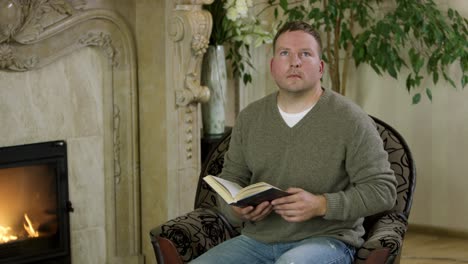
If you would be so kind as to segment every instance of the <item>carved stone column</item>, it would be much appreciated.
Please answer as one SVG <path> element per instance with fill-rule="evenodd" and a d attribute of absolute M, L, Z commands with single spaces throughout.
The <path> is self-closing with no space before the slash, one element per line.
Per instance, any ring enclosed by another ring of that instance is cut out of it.
<path fill-rule="evenodd" d="M 193 209 L 193 202 L 195 195 L 198 177 L 200 170 L 200 136 L 201 132 L 200 109 L 200 103 L 205 102 L 209 99 L 209 88 L 200 85 L 201 62 L 209 42 L 212 26 L 212 19 L 210 13 L 202 9 L 202 4 L 211 4 L 213 0 L 181 0 L 176 2 L 175 6 L 169 21 L 170 54 L 172 58 L 171 69 L 172 78 L 169 78 L 170 86 L 174 93 L 173 112 L 172 117 L 177 119 L 177 140 L 178 144 L 176 165 L 177 169 L 168 175 L 173 192 L 170 196 L 170 201 L 176 201 L 177 206 L 172 206 L 168 215 L 175 216 Z"/>

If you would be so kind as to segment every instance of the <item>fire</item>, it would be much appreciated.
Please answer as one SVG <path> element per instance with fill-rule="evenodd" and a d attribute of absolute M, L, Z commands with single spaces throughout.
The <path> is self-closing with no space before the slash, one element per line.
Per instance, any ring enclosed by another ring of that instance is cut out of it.
<path fill-rule="evenodd" d="M 28 225 L 24 224 L 23 225 L 25 229 L 28 233 L 29 237 L 38 237 L 39 235 L 38 231 L 35 231 L 33 227 L 32 226 L 31 222 L 27 215 L 28 214 L 24 214 L 25 220 L 26 220 Z"/>
<path fill-rule="evenodd" d="M 11 227 L 5 227 L 0 225 L 0 243 L 4 243 L 18 239 L 18 236 L 11 234 L 12 232 Z M 28 237 L 39 237 L 39 232 L 34 229 L 32 225 L 31 221 L 27 215 L 28 214 L 24 214 L 24 216 L 26 223 L 23 224 L 24 228 L 28 234 Z"/>
<path fill-rule="evenodd" d="M 6 227 L 0 226 L 0 243 L 4 243 L 8 242 L 12 240 L 16 240 L 17 238 L 17 236 L 11 235 L 9 234 L 11 230 L 11 228 L 10 227 Z"/>

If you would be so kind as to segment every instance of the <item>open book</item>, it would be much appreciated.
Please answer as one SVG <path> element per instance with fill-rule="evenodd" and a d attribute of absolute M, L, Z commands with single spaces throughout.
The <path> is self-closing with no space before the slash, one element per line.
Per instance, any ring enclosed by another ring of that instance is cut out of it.
<path fill-rule="evenodd" d="M 278 198 L 290 195 L 289 193 L 269 184 L 264 182 L 260 182 L 247 186 L 243 188 L 238 184 L 212 175 L 208 175 L 203 178 L 228 204 L 240 207 L 252 206 L 256 206 L 261 203 L 265 201 L 271 201 Z"/>

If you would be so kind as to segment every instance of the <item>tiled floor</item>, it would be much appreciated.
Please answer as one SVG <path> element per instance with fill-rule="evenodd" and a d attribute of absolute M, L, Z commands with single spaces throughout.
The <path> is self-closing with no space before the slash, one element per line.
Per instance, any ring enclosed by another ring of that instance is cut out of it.
<path fill-rule="evenodd" d="M 411 229 L 405 236 L 400 264 L 451 264 L 468 263 L 468 238 L 463 238 L 451 237 L 434 234 L 427 234 L 419 232 L 411 232 Z"/>

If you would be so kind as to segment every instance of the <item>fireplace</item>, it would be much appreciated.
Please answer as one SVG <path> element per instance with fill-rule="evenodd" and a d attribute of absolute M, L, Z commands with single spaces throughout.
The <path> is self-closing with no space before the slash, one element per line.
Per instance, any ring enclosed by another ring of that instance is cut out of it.
<path fill-rule="evenodd" d="M 73 209 L 68 199 L 67 150 L 66 141 L 55 141 L 0 148 L 0 263 L 39 263 L 43 264 L 62 263 L 71 263 L 69 214 Z"/>

